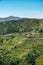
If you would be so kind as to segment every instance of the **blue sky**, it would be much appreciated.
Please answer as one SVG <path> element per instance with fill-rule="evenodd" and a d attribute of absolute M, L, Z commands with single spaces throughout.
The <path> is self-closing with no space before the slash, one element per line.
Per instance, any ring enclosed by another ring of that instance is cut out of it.
<path fill-rule="evenodd" d="M 0 17 L 15 16 L 22 17 L 35 18 L 43 18 L 43 0 L 0 0 Z"/>

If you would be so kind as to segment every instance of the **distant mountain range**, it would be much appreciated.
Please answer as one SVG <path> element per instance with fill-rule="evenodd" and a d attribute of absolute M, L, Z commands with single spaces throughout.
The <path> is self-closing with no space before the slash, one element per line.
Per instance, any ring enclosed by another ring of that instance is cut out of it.
<path fill-rule="evenodd" d="M 0 22 L 8 21 L 13 20 L 20 20 L 22 18 L 19 17 L 9 16 L 10 17 L 0 18 Z"/>

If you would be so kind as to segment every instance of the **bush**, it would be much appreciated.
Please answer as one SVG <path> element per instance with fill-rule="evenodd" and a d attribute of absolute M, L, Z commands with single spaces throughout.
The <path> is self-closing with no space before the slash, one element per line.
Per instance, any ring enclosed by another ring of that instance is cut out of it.
<path fill-rule="evenodd" d="M 41 55 L 37 58 L 36 59 L 36 64 L 34 65 L 43 65 L 43 55 Z"/>
<path fill-rule="evenodd" d="M 20 61 L 20 59 L 16 57 L 13 57 L 10 61 L 10 65 L 18 65 Z"/>

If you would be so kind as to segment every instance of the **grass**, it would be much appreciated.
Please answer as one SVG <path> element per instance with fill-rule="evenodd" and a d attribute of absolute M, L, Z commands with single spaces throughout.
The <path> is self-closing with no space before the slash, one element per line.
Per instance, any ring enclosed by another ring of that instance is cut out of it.
<path fill-rule="evenodd" d="M 13 58 L 11 57 L 17 57 L 21 59 L 24 59 L 22 58 L 26 56 L 26 55 L 34 50 L 35 50 L 37 54 L 43 54 L 43 41 L 42 34 L 40 34 L 40 39 L 36 34 L 36 37 L 34 38 L 28 38 L 24 36 L 21 35 L 23 34 L 16 33 L 18 34 L 14 33 L 15 34 L 11 34 L 0 36 L 0 39 L 3 41 L 1 45 L 0 43 L 0 56 L 3 56 L 1 57 L 6 56 Z"/>

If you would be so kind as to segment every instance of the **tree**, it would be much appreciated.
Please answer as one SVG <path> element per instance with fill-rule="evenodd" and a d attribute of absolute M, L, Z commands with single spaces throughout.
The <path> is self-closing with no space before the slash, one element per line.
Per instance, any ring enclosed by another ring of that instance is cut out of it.
<path fill-rule="evenodd" d="M 43 55 L 41 55 L 37 58 L 36 59 L 35 65 L 43 65 Z"/>

